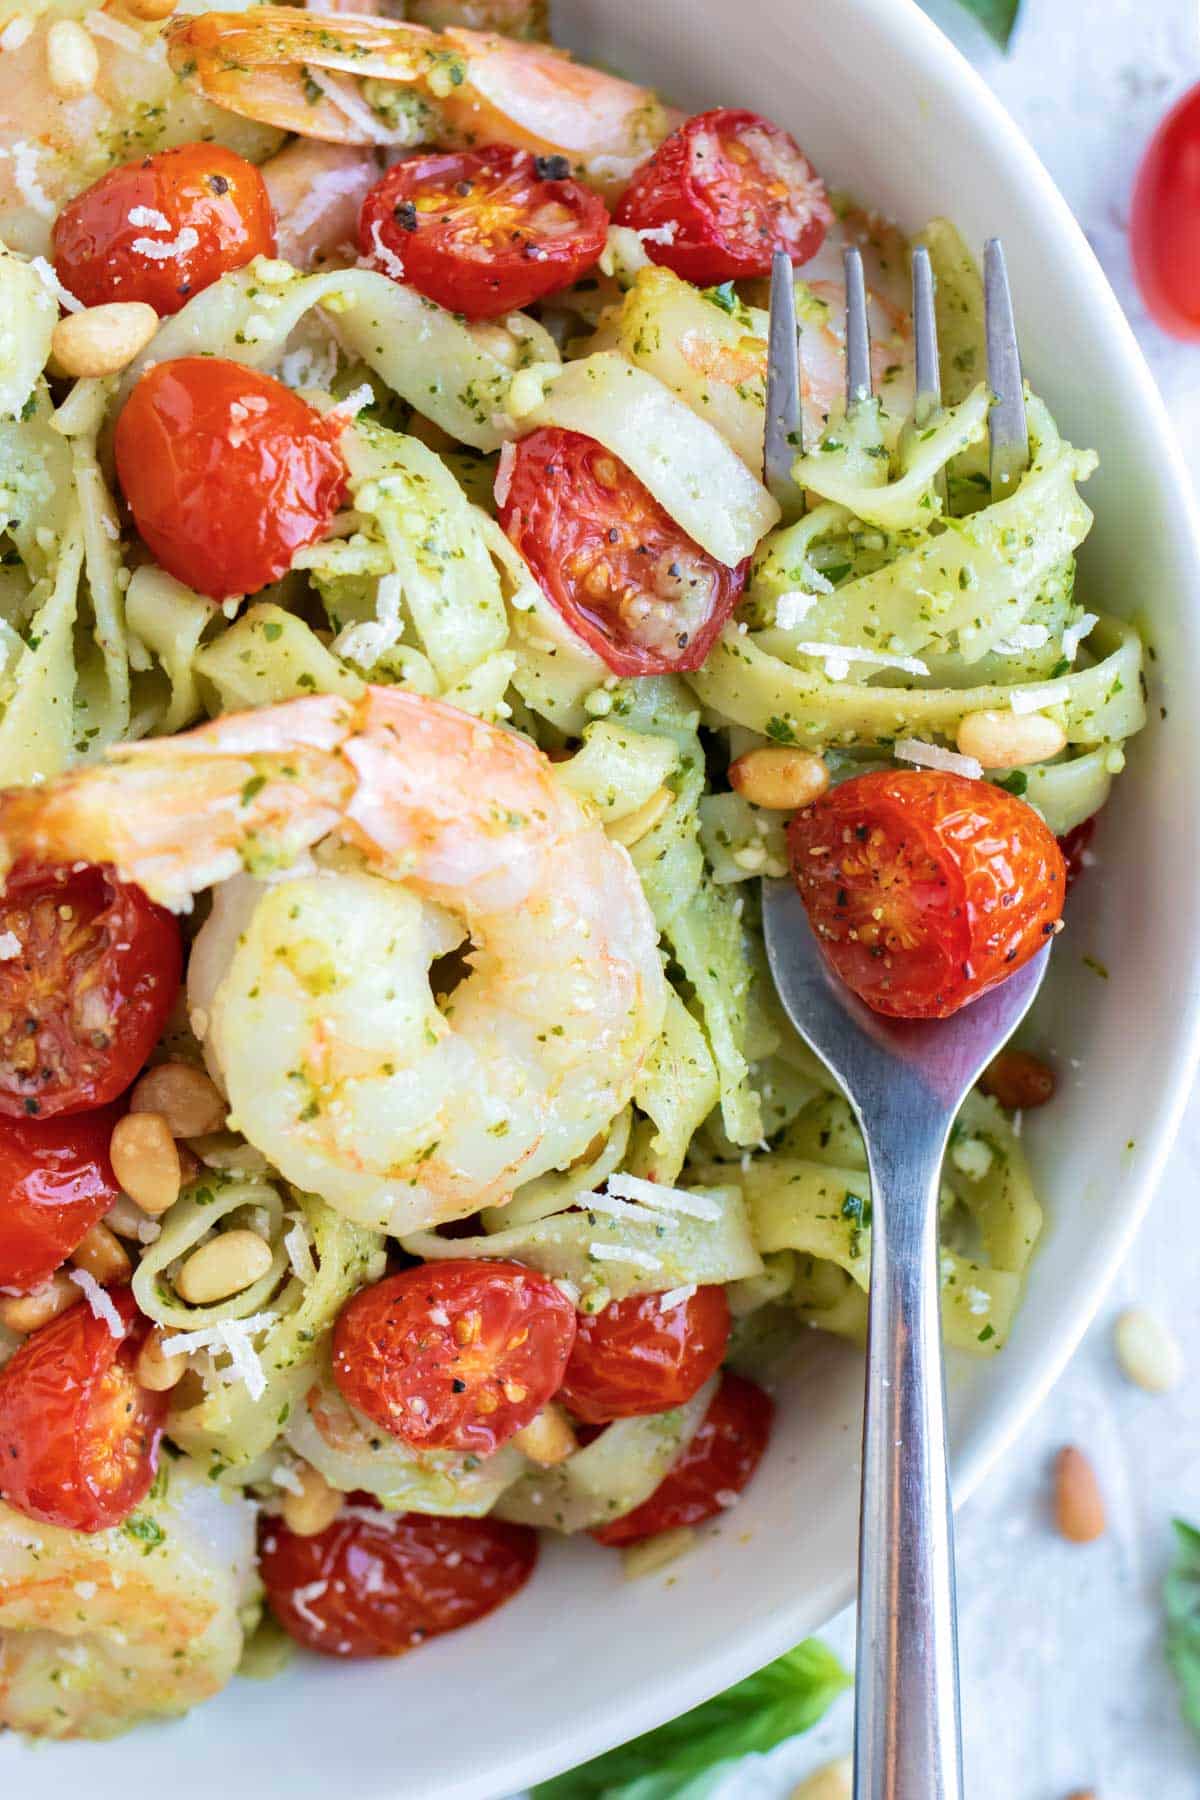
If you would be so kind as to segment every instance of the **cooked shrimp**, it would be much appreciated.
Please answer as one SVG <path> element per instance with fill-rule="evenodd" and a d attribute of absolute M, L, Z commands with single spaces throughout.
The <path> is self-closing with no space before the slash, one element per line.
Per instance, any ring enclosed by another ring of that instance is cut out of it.
<path fill-rule="evenodd" d="M 243 1499 L 225 1499 L 189 1459 L 165 1462 L 169 1474 L 163 1498 L 148 1498 L 126 1525 L 91 1534 L 40 1524 L 0 1502 L 0 1726 L 41 1736 L 105 1738 L 148 1718 L 179 1714 L 221 1690 L 236 1668 L 244 1639 L 239 1611 L 255 1596 L 254 1507 Z"/>
<path fill-rule="evenodd" d="M 290 1180 L 359 1222 L 401 1233 L 500 1201 L 517 1183 L 570 1163 L 628 1102 L 639 1068 L 661 1029 L 666 993 L 652 918 L 630 861 L 556 781 L 550 762 L 522 738 L 419 695 L 374 687 L 358 701 L 315 696 L 220 719 L 181 736 L 114 748 L 107 761 L 33 789 L 0 794 L 0 847 L 6 864 L 25 851 L 53 860 L 108 862 L 158 900 L 179 908 L 198 890 L 222 883 L 193 951 L 188 985 L 194 1023 L 241 1131 Z M 439 1008 L 429 985 L 429 963 L 469 937 L 468 975 Z M 322 839 L 319 865 L 295 860 Z"/>
<path fill-rule="evenodd" d="M 168 31 L 168 55 L 177 74 L 223 108 L 306 136 L 344 143 L 456 145 L 501 142 L 547 154 L 563 153 L 601 186 L 622 181 L 668 132 L 675 120 L 650 91 L 581 64 L 549 46 L 453 27 L 439 33 L 413 23 L 342 14 L 324 17 L 295 8 L 264 6 L 246 14 L 215 12 L 175 19 Z"/>
<path fill-rule="evenodd" d="M 261 166 L 276 219 L 277 248 L 279 256 L 300 269 L 329 266 L 336 258 L 352 264 L 357 256 L 358 217 L 362 201 L 382 172 L 373 149 L 299 138 Z"/>
<path fill-rule="evenodd" d="M 840 412 L 845 405 L 845 290 L 842 282 L 814 280 L 797 284 L 797 309 L 800 328 L 801 382 L 805 443 L 815 444 L 830 414 Z M 874 388 L 895 432 L 911 410 L 913 386 L 913 350 L 911 318 L 876 292 L 868 290 L 868 313 L 871 335 L 871 359 Z"/>

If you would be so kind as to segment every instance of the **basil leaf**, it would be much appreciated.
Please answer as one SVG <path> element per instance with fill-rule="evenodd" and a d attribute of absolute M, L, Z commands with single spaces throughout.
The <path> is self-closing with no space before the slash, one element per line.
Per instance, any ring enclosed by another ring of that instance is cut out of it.
<path fill-rule="evenodd" d="M 1200 1734 L 1200 1530 L 1181 1520 L 1175 1520 L 1176 1558 L 1164 1584 L 1167 1625 L 1166 1652 L 1180 1689 L 1182 1711 L 1189 1724 Z"/>
<path fill-rule="evenodd" d="M 1001 47 L 1007 46 L 1016 22 L 1021 0 L 960 0 L 961 4 L 970 12 Z"/>
<path fill-rule="evenodd" d="M 837 1658 L 818 1641 L 810 1639 L 722 1694 L 676 1719 L 563 1775 L 536 1786 L 533 1800 L 707 1800 L 739 1757 L 765 1751 L 814 1725 L 850 1681 Z"/>

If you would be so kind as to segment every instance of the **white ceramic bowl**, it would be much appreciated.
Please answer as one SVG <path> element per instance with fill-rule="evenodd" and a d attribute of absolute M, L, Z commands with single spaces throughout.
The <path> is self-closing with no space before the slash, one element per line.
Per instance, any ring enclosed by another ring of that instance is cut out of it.
<path fill-rule="evenodd" d="M 1067 1075 L 1058 1101 L 1028 1132 L 1049 1222 L 1014 1339 L 1000 1359 L 951 1370 L 956 1496 L 968 1495 L 1046 1392 L 1073 1351 L 1140 1219 L 1185 1097 L 1197 1038 L 1198 808 L 1181 778 L 1197 768 L 1200 560 L 1188 486 L 1148 371 L 1087 244 L 1035 156 L 981 82 L 909 0 L 568 0 L 559 27 L 579 51 L 648 78 L 684 104 L 754 106 L 792 129 L 825 173 L 914 228 L 936 213 L 953 216 L 976 247 L 992 232 L 1005 238 L 1027 368 L 1070 437 L 1101 449 L 1102 469 L 1086 489 L 1098 519 L 1082 565 L 1088 600 L 1146 615 L 1156 650 L 1152 719 L 1097 836 L 1101 863 L 1079 890 L 1040 1013 L 1040 1032 Z M 296 1800 L 492 1800 L 631 1737 L 709 1696 L 823 1624 L 851 1595 L 856 1529 L 860 1359 L 815 1338 L 781 1403 L 774 1447 L 744 1500 L 703 1547 L 662 1575 L 626 1585 L 614 1557 L 589 1543 L 548 1543 L 535 1582 L 493 1619 L 398 1662 L 348 1667 L 306 1659 L 273 1684 L 240 1683 L 181 1723 L 143 1731 L 109 1746 L 0 1747 L 0 1783 L 32 1800 L 80 1791 L 97 1800 L 154 1792 L 180 1800 L 261 1800 L 265 1794 Z M 1106 982 L 1081 965 L 1084 951 L 1108 965 Z"/>

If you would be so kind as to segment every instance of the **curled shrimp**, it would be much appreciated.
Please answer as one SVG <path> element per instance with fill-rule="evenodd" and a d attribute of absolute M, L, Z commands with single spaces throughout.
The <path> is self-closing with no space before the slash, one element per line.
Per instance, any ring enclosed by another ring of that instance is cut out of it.
<path fill-rule="evenodd" d="M 564 154 L 600 186 L 622 181 L 667 134 L 675 119 L 651 91 L 574 61 L 548 45 L 454 27 L 438 32 L 414 23 L 341 13 L 324 16 L 288 7 L 265 6 L 246 13 L 216 12 L 180 17 L 168 28 L 168 55 L 180 78 L 232 113 L 326 141 L 394 145 L 504 143 L 546 154 Z"/>
<path fill-rule="evenodd" d="M 180 736 L 118 747 L 106 761 L 41 787 L 0 794 L 2 854 L 111 863 L 156 899 L 177 907 L 217 883 L 213 912 L 194 944 L 188 978 L 193 1021 L 240 1130 L 287 1178 L 358 1222 L 400 1233 L 500 1202 L 518 1183 L 573 1161 L 629 1101 L 637 1074 L 660 1031 L 667 996 L 653 920 L 631 862 L 556 780 L 550 762 L 524 739 L 419 695 L 374 686 L 357 701 L 317 695 L 218 720 Z M 430 963 L 470 939 L 466 978 L 438 1005 L 429 986 Z M 316 844 L 317 863 L 296 860 Z"/>
<path fill-rule="evenodd" d="M 254 1507 L 245 1500 L 224 1497 L 187 1458 L 171 1462 L 165 1495 L 148 1498 L 137 1511 L 133 1532 L 124 1526 L 90 1534 L 42 1524 L 0 1503 L 0 1726 L 41 1736 L 105 1738 L 149 1718 L 178 1714 L 221 1690 L 235 1670 L 243 1645 L 241 1611 L 255 1595 Z"/>

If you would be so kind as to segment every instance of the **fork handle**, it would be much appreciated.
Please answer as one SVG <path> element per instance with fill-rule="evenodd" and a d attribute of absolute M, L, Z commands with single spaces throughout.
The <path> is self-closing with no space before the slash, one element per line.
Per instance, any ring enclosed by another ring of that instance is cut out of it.
<path fill-rule="evenodd" d="M 953 1524 L 947 1458 L 939 1292 L 938 1206 L 941 1164 L 952 1116 L 925 1096 L 908 1095 L 902 1118 L 894 1092 L 884 1104 L 887 1119 L 863 1120 L 874 1198 L 862 1472 L 855 1737 L 854 1800 L 961 1800 L 963 1788 L 956 1623 Z"/>

